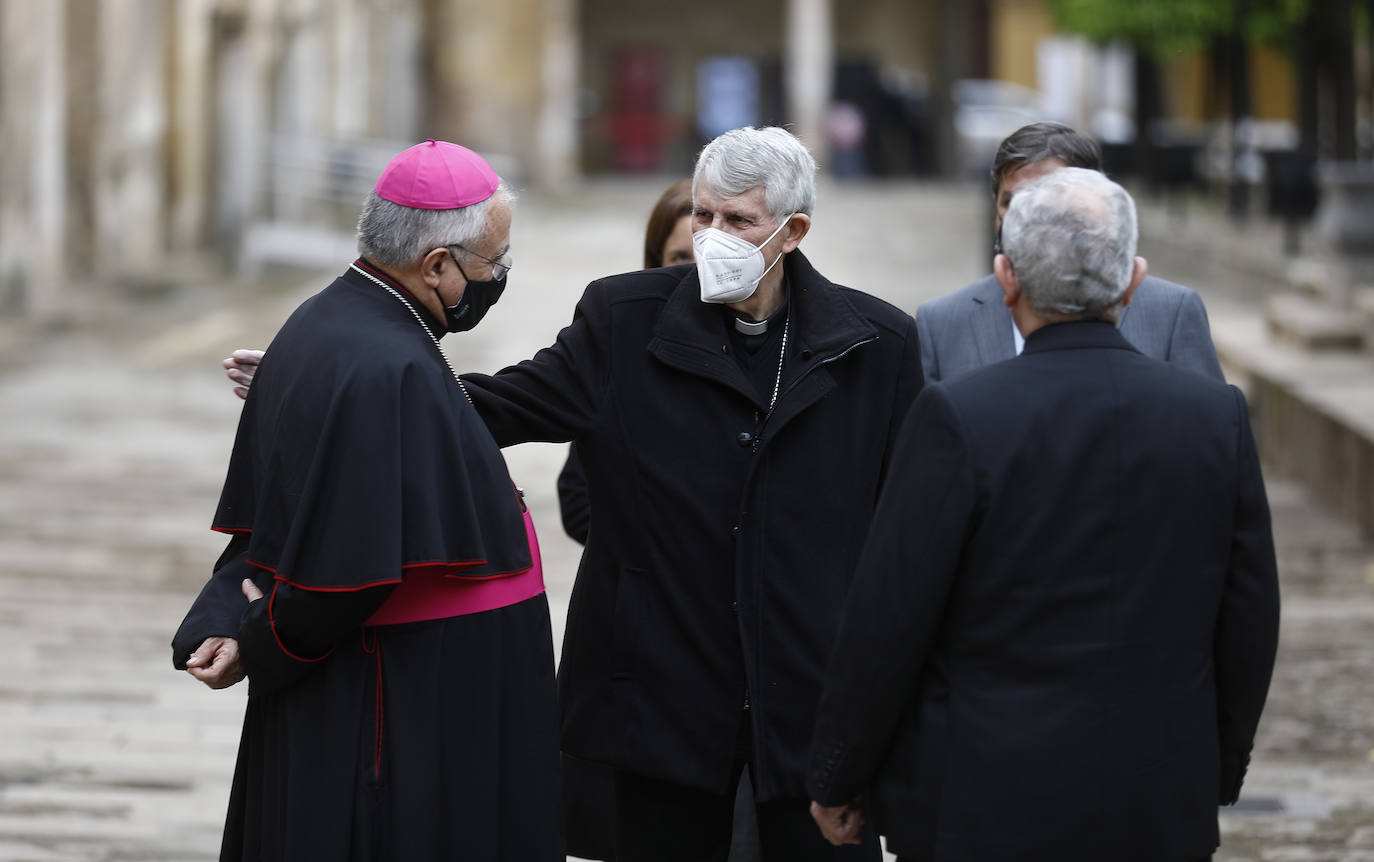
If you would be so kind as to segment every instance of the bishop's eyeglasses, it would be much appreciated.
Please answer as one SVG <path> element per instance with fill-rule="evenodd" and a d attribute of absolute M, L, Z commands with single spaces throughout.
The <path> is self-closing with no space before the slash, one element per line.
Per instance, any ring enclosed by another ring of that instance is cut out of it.
<path fill-rule="evenodd" d="M 509 252 L 503 253 L 498 259 L 492 259 L 471 250 L 459 244 L 455 244 L 447 248 L 457 249 L 491 264 L 492 268 L 492 280 L 501 281 L 513 267 L 513 261 Z"/>

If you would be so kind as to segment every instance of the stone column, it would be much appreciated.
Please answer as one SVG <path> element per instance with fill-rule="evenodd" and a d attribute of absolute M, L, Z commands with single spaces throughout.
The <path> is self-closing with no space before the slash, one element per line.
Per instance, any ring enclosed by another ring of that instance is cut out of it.
<path fill-rule="evenodd" d="M 366 137 L 377 131 L 371 121 L 374 116 L 382 116 L 381 104 L 390 98 L 406 98 L 404 93 L 380 92 L 387 80 L 373 81 L 373 62 L 374 54 L 367 12 L 352 0 L 333 0 L 330 5 L 330 45 L 332 77 L 330 100 L 331 105 L 330 132 L 338 138 Z M 384 129 L 381 137 L 404 137 Z"/>
<path fill-rule="evenodd" d="M 323 5 L 316 0 L 300 0 L 279 17 L 278 53 L 274 57 L 272 126 L 263 155 L 268 159 L 267 182 L 267 217 L 273 221 L 306 222 L 317 216 L 326 178 L 312 163 L 326 144 L 328 121 L 328 30 Z M 335 14 L 343 15 L 352 5 L 345 3 L 335 6 Z"/>
<path fill-rule="evenodd" d="M 828 137 L 826 133 L 826 117 L 830 104 L 833 80 L 834 55 L 831 0 L 788 0 L 787 9 L 784 77 L 787 103 L 787 116 L 794 125 L 794 131 L 810 149 L 818 162 L 825 165 L 828 155 Z"/>
<path fill-rule="evenodd" d="M 177 0 L 173 8 L 174 20 L 169 30 L 170 42 L 172 100 L 168 141 L 170 164 L 170 245 L 176 251 L 198 250 L 208 237 L 208 211 L 213 97 L 210 84 L 211 33 L 213 18 L 213 0 Z"/>
<path fill-rule="evenodd" d="M 265 184 L 271 123 L 267 83 L 274 50 L 270 11 L 259 4 L 241 9 L 223 9 L 216 14 L 212 53 L 213 130 L 212 235 L 215 249 L 229 260 L 237 256 L 247 226 L 265 214 Z"/>
<path fill-rule="evenodd" d="M 954 107 L 951 92 L 954 82 L 969 76 L 971 70 L 966 46 L 970 45 L 973 24 L 967 3 L 944 3 L 933 26 L 937 28 L 941 40 L 937 45 L 937 64 L 931 96 L 930 128 L 935 145 L 936 169 L 944 174 L 954 174 L 960 163 L 959 145 L 954 132 Z"/>
<path fill-rule="evenodd" d="M 519 185 L 529 180 L 538 157 L 543 102 L 546 0 L 504 0 L 500 4 L 481 0 L 434 0 L 426 31 L 431 89 L 430 102 L 421 118 L 422 136 L 446 139 L 470 147 L 486 156 L 501 176 Z"/>
<path fill-rule="evenodd" d="M 542 68 L 542 89 L 536 154 L 531 174 L 534 183 L 545 188 L 563 188 L 576 179 L 578 172 L 577 90 L 580 75 L 578 51 L 577 0 L 544 0 L 544 30 Z"/>
<path fill-rule="evenodd" d="M 374 81 L 382 83 L 376 96 L 378 104 L 374 114 L 379 125 L 373 136 L 395 141 L 414 142 L 420 139 L 418 132 L 420 112 L 424 103 L 427 84 L 421 73 L 420 51 L 423 22 L 420 8 L 414 0 L 399 0 L 383 11 L 384 20 L 374 19 L 374 29 L 379 32 L 378 46 L 380 56 Z"/>
<path fill-rule="evenodd" d="M 98 108 L 99 140 L 95 149 L 95 222 L 97 259 L 116 272 L 148 272 L 158 267 L 166 250 L 165 222 L 166 174 L 167 90 L 164 29 L 171 15 L 167 0 L 105 0 L 99 6 L 101 21 L 98 43 L 101 67 Z"/>
<path fill-rule="evenodd" d="M 39 318 L 50 316 L 62 304 L 67 214 L 65 107 L 65 26 L 66 2 L 51 0 L 38 4 L 7 2 L 0 6 L 0 44 L 6 46 L 0 59 L 0 99 L 6 107 L 0 120 L 0 141 L 5 157 L 0 164 L 0 270 L 0 315 L 27 313 Z"/>

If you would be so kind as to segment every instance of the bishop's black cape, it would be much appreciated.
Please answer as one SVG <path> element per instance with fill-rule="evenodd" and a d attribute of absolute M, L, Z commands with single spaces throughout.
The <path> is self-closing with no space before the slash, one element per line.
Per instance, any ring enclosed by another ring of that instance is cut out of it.
<path fill-rule="evenodd" d="M 363 625 L 408 570 L 426 569 L 461 578 L 492 578 L 528 569 L 531 563 L 521 509 L 498 449 L 457 384 L 424 326 L 441 331 L 427 314 L 423 325 L 405 305 L 353 268 L 295 311 L 269 347 L 244 408 L 214 528 L 235 536 L 173 642 L 177 667 L 206 636 L 236 636 L 249 678 L 249 699 L 221 855 L 222 860 L 560 859 L 555 697 L 548 608 L 543 595 L 496 610 L 445 619 L 379 627 Z M 267 597 L 249 605 L 238 592 L 242 577 L 253 577 Z"/>

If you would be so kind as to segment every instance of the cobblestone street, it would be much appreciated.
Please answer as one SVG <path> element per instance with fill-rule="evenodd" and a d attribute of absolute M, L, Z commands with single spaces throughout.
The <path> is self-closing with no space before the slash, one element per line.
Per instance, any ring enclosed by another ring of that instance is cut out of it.
<path fill-rule="evenodd" d="M 0 362 L 0 640 L 0 862 L 206 861 L 216 857 L 246 692 L 244 686 L 214 693 L 171 667 L 168 642 L 223 544 L 208 526 L 226 466 L 239 406 L 218 366 L 229 348 L 264 345 L 291 309 L 348 264 L 344 259 L 333 270 L 263 287 L 208 283 L 114 301 L 77 293 L 85 310 L 75 325 L 36 333 L 7 322 Z M 1278 668 L 1242 804 L 1222 815 L 1221 861 L 1374 862 L 1374 544 L 1314 505 L 1302 487 L 1270 477 L 1284 593 L 1283 631 Z M 511 288 L 479 329 L 444 341 L 459 369 L 492 370 L 528 356 L 554 338 L 588 279 L 638 267 L 643 218 L 666 180 L 598 182 L 561 198 L 528 192 L 517 206 Z M 813 230 L 802 247 L 821 272 L 910 310 L 983 274 L 988 214 L 980 186 L 823 186 Z M 580 549 L 560 532 L 553 486 L 566 447 L 531 443 L 506 453 L 514 478 L 525 488 L 540 532 L 557 644 Z M 1151 272 L 1188 283 L 1203 293 L 1216 328 L 1244 325 L 1259 315 L 1241 280 L 1150 246 Z"/>

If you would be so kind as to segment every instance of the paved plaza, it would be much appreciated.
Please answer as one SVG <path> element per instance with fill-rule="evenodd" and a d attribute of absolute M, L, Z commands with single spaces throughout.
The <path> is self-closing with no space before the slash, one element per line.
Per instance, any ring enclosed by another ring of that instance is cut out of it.
<path fill-rule="evenodd" d="M 243 285 L 209 280 L 109 297 L 76 286 L 75 323 L 36 330 L 6 322 L 0 352 L 0 661 L 0 862 L 192 862 L 215 859 L 245 699 L 245 686 L 214 693 L 171 667 L 168 642 L 224 541 L 207 529 L 229 454 L 239 407 L 219 369 L 219 359 L 234 346 L 264 346 L 287 313 L 349 262 L 328 271 Z M 1319 509 L 1301 487 L 1270 477 L 1284 593 L 1283 631 L 1276 677 L 1241 806 L 1223 814 L 1220 860 L 1374 862 L 1374 548 L 1350 525 Z M 459 369 L 490 370 L 531 355 L 567 322 L 583 285 L 593 277 L 638 267 L 643 220 L 666 179 L 593 183 L 563 196 L 527 193 L 517 206 L 511 288 L 479 329 L 444 341 Z M 821 272 L 908 309 L 984 275 L 989 213 L 980 186 L 893 184 L 823 186 L 815 224 L 803 247 Z M 560 530 L 553 484 L 566 447 L 531 443 L 506 452 L 513 476 L 527 491 L 542 543 L 557 642 L 563 620 L 580 550 Z M 1147 237 L 1142 246 L 1154 272 L 1198 287 L 1219 335 L 1255 331 L 1263 280 Z"/>

